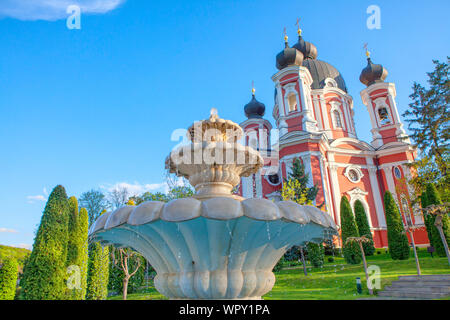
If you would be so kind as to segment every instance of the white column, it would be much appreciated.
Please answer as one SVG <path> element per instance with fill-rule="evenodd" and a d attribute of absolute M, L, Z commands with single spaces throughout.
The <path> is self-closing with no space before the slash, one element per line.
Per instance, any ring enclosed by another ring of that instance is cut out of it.
<path fill-rule="evenodd" d="M 260 170 L 255 174 L 255 178 L 256 192 L 257 198 L 261 198 L 263 197 L 262 188 L 262 181 L 261 170 Z"/>
<path fill-rule="evenodd" d="M 317 97 L 313 97 L 313 104 L 316 115 L 316 121 L 318 122 L 318 126 L 319 130 L 324 130 L 324 127 L 322 123 L 323 119 L 324 118 L 320 116 L 321 114 L 320 112 L 318 99 Z"/>
<path fill-rule="evenodd" d="M 334 207 L 336 211 L 335 213 L 336 219 L 336 223 L 339 227 L 340 225 L 340 204 L 341 194 L 338 180 L 338 176 L 337 171 L 338 167 L 334 162 L 330 162 L 329 164 L 332 192 L 334 200 Z"/>
<path fill-rule="evenodd" d="M 321 153 L 318 157 L 320 167 L 322 187 L 324 196 L 326 211 L 331 215 L 330 205 L 327 183 L 328 179 L 327 178 L 327 173 L 325 169 L 326 167 L 326 165 L 324 165 L 324 158 Z"/>
<path fill-rule="evenodd" d="M 313 181 L 311 163 L 311 156 L 309 155 L 305 155 L 307 156 L 302 157 L 302 159 L 305 169 L 305 174 L 308 174 L 309 179 L 308 180 L 307 187 L 309 187 L 309 188 L 314 186 Z"/>
<path fill-rule="evenodd" d="M 330 126 L 329 121 L 325 98 L 322 95 L 320 98 L 320 103 L 322 111 L 322 113 L 324 124 L 324 129 L 326 130 L 330 130 Z"/>
<path fill-rule="evenodd" d="M 371 187 L 373 197 L 375 204 L 376 215 L 377 215 L 379 226 L 381 228 L 386 228 L 386 223 L 383 205 L 377 177 L 376 172 L 377 174 L 377 168 L 374 166 L 370 166 L 368 165 L 369 176 Z M 370 161 L 372 161 L 371 158 Z"/>

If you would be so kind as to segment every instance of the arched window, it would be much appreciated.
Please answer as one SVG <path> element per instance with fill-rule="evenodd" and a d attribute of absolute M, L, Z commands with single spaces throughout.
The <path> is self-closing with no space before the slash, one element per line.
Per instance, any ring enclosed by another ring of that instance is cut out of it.
<path fill-rule="evenodd" d="M 292 94 L 289 94 L 288 99 L 289 108 L 289 112 L 292 112 L 297 110 L 297 98 L 295 94 L 294 93 L 290 93 Z"/>
<path fill-rule="evenodd" d="M 334 127 L 337 128 L 343 128 L 341 119 L 340 114 L 337 110 L 334 110 L 333 113 L 334 123 Z"/>
<path fill-rule="evenodd" d="M 378 113 L 381 125 L 386 125 L 391 123 L 389 116 L 389 115 L 388 111 L 386 107 L 382 107 L 378 109 Z"/>

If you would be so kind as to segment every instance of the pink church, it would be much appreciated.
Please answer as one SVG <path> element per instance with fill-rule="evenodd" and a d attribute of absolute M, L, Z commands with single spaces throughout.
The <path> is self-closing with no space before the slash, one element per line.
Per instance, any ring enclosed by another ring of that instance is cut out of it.
<path fill-rule="evenodd" d="M 361 93 L 362 101 L 367 108 L 371 121 L 372 142 L 370 144 L 358 139 L 355 129 L 353 99 L 348 93 L 344 79 L 337 69 L 328 63 L 317 59 L 318 54 L 315 45 L 302 39 L 300 29 L 298 41 L 294 46 L 290 47 L 285 36 L 285 49 L 276 56 L 276 66 L 278 71 L 272 78 L 275 88 L 273 115 L 279 134 L 278 142 L 272 145 L 270 133 L 273 127 L 268 120 L 264 119 L 265 105 L 257 101 L 254 92 L 252 99 L 245 107 L 246 120 L 240 124 L 245 133 L 245 143 L 259 150 L 264 158 L 266 166 L 258 173 L 246 178 L 242 178 L 239 190 L 241 196 L 249 198 L 255 197 L 271 199 L 275 201 L 281 200 L 281 188 L 295 158 L 301 159 L 310 178 L 310 186 L 316 185 L 319 190 L 314 203 L 330 215 L 340 227 L 340 214 L 339 209 L 342 196 L 347 196 L 352 206 L 359 199 L 365 207 L 376 248 L 387 247 L 387 232 L 383 201 L 384 191 L 390 191 L 394 196 L 401 211 L 404 223 L 410 218 L 415 225 L 423 225 L 422 217 L 414 216 L 410 203 L 410 192 L 406 180 L 413 174 L 406 164 L 415 161 L 416 150 L 410 141 L 403 127 L 396 105 L 396 89 L 394 83 L 385 82 L 388 72 L 383 66 L 373 63 L 367 51 L 368 63 L 360 75 L 360 81 L 367 86 Z M 425 229 L 413 233 L 416 245 L 424 245 L 429 243 Z"/>

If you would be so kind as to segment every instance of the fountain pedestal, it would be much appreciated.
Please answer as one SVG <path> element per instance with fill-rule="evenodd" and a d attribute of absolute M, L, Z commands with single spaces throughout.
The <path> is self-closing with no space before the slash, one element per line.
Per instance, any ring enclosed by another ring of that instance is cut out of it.
<path fill-rule="evenodd" d="M 156 202 L 146 202 L 136 207 L 127 206 L 105 214 L 98 218 L 90 230 L 90 239 L 105 244 L 129 247 L 141 253 L 156 270 L 155 286 L 160 293 L 172 299 L 258 299 L 271 290 L 276 280 L 272 270 L 277 262 L 291 246 L 304 244 L 311 241 L 322 242 L 336 232 L 336 227 L 331 216 L 314 207 L 301 205 L 287 201 L 275 203 L 266 199 L 247 199 L 231 194 L 232 188 L 238 184 L 241 176 L 257 173 L 263 165 L 263 160 L 257 151 L 236 143 L 243 131 L 238 125 L 212 114 L 210 119 L 195 124 L 188 130 L 193 144 L 176 149 L 166 160 L 166 167 L 172 172 L 187 178 L 197 191 L 194 197 L 174 200 L 168 203 Z M 220 162 L 220 151 L 229 156 L 226 161 Z M 194 155 L 201 149 L 203 153 L 201 161 Z"/>

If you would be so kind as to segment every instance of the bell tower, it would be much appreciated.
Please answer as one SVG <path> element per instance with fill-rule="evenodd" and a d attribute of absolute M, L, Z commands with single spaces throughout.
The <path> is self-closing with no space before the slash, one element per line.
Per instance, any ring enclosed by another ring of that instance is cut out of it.
<path fill-rule="evenodd" d="M 288 43 L 288 38 L 285 34 L 285 49 L 278 54 L 276 58 L 276 66 L 279 71 L 272 77 L 276 89 L 275 100 L 274 117 L 277 122 L 277 126 L 280 130 L 280 137 L 292 131 L 318 132 L 317 122 L 314 115 L 311 94 L 311 85 L 313 81 L 312 77 L 308 69 L 302 65 L 304 60 L 310 57 L 303 52 L 297 46 L 290 47 Z M 312 44 L 308 43 L 308 54 L 317 56 L 317 51 Z M 301 40 L 301 31 L 299 28 L 299 37 Z"/>
<path fill-rule="evenodd" d="M 410 143 L 409 139 L 403 127 L 395 101 L 396 93 L 395 83 L 384 82 L 389 72 L 381 65 L 373 63 L 370 57 L 370 53 L 365 45 L 368 64 L 362 71 L 360 77 L 360 81 L 368 87 L 361 91 L 362 101 L 366 106 L 370 116 L 372 128 L 372 133 L 373 139 L 371 144 L 376 148 L 378 148 L 385 144 L 393 142 L 399 142 Z"/>

